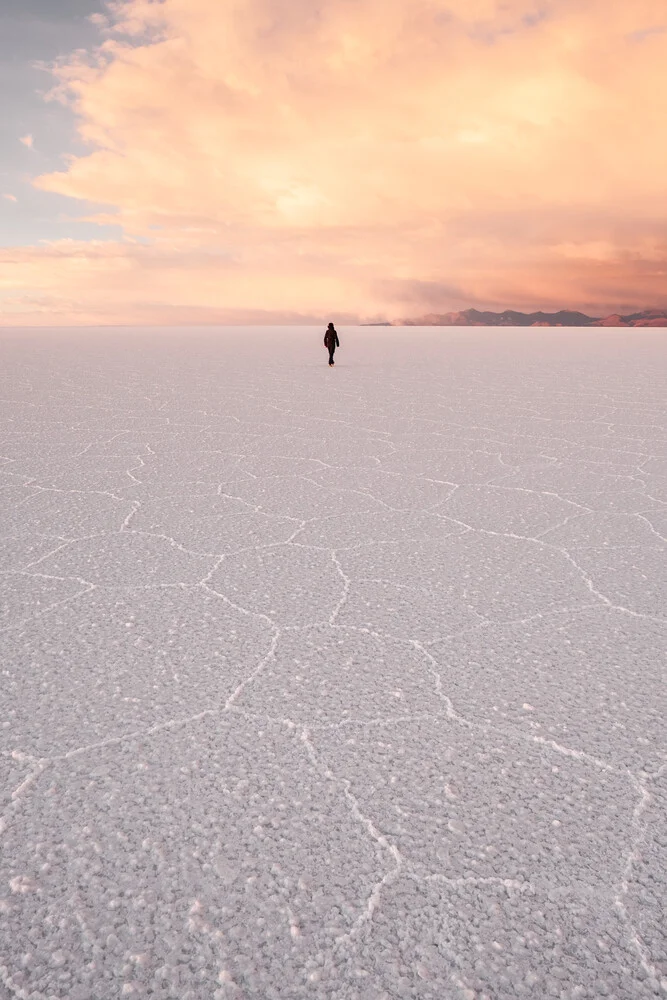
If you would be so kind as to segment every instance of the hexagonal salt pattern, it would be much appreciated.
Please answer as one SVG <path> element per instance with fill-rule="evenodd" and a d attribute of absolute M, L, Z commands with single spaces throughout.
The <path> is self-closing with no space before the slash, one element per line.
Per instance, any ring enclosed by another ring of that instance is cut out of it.
<path fill-rule="evenodd" d="M 125 997 L 189 1000 L 519 1000 L 530 997 L 642 999 L 666 994 L 667 636 L 665 342 L 660 331 L 343 330 L 336 369 L 328 369 L 317 329 L 294 328 L 151 334 L 92 331 L 4 337 L 0 403 L 0 1000 L 114 1000 Z"/>
<path fill-rule="evenodd" d="M 334 781 L 310 759 L 297 732 L 269 724 L 229 717 L 203 719 L 72 755 L 52 762 L 37 781 L 33 794 L 19 796 L 10 808 L 4 833 L 5 860 L 0 898 L 0 939 L 12 943 L 8 954 L 2 946 L 3 980 L 10 991 L 43 992 L 71 997 L 124 995 L 185 996 L 224 995 L 235 986 L 258 996 L 281 996 L 282 983 L 292 983 L 298 995 L 308 996 L 309 974 L 317 970 L 317 953 L 334 948 L 355 926 L 364 911 L 365 900 L 381 877 L 384 860 L 380 846 L 367 838 Z"/>

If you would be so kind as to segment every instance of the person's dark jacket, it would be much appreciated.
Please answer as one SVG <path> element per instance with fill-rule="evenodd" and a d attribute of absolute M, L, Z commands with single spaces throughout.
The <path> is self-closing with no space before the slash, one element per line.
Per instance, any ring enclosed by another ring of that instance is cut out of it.
<path fill-rule="evenodd" d="M 328 328 L 325 333 L 324 338 L 324 344 L 327 349 L 331 349 L 333 347 L 339 347 L 340 345 L 338 336 L 336 330 L 331 328 Z"/>

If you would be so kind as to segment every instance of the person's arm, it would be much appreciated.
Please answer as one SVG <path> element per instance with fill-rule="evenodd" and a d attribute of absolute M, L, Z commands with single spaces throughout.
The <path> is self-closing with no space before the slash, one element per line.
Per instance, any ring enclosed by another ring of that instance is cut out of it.
<path fill-rule="evenodd" d="M 338 336 L 337 331 L 335 335 L 336 337 L 336 346 L 339 347 L 340 345 L 339 337 Z"/>

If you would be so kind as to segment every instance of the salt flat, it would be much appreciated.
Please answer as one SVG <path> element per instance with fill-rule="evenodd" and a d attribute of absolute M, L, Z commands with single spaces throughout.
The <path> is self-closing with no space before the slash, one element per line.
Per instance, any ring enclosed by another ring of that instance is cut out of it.
<path fill-rule="evenodd" d="M 531 997 L 641 998 L 667 994 L 667 557 L 667 338 L 665 331 L 342 329 L 336 369 L 328 369 L 320 329 L 5 332 L 0 341 L 1 620 L 0 770 L 0 998 L 37 1000 L 142 997 L 196 1000 L 297 998 L 474 1000 Z"/>

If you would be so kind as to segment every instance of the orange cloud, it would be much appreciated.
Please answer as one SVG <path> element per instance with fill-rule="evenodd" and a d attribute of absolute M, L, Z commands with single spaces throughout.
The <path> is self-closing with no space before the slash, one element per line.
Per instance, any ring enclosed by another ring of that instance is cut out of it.
<path fill-rule="evenodd" d="M 359 0 L 227 0 L 130 0 L 110 6 L 100 50 L 59 65 L 57 95 L 73 104 L 89 153 L 71 158 L 65 170 L 37 179 L 41 189 L 107 206 L 95 219 L 120 225 L 127 237 L 117 244 L 60 244 L 1 253 L 0 313 L 9 322 L 40 322 L 40 316 L 61 316 L 59 321 L 164 322 L 164 316 L 324 315 L 396 316 L 475 305 L 494 307 L 576 307 L 596 311 L 667 304 L 667 133 L 667 32 L 663 0 Z"/>

